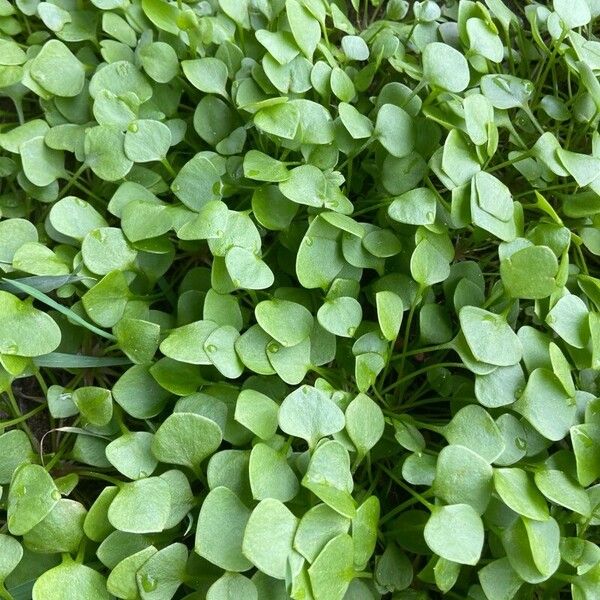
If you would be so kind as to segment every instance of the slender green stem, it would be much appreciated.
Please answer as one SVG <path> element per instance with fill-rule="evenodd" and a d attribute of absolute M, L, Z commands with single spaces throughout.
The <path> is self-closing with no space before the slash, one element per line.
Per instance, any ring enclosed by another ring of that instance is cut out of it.
<path fill-rule="evenodd" d="M 398 477 L 390 470 L 381 464 L 380 468 L 398 485 L 412 496 L 422 504 L 430 511 L 434 508 L 434 505 L 428 501 L 421 495 L 413 489 L 407 485 Z"/>
<path fill-rule="evenodd" d="M 411 303 L 410 310 L 406 322 L 400 366 L 398 370 L 399 374 L 403 375 L 408 350 L 408 346 L 412 322 L 415 310 L 420 301 L 424 288 L 421 286 Z"/>
<path fill-rule="evenodd" d="M 383 394 L 388 393 L 400 385 L 434 369 L 439 368 L 466 368 L 462 362 L 449 362 L 445 363 L 436 363 L 419 369 L 400 378 L 383 390 Z"/>
<path fill-rule="evenodd" d="M 0 421 L 0 427 L 5 428 L 11 427 L 29 419 L 30 418 L 46 409 L 48 403 L 44 402 L 30 411 L 20 416 L 13 419 L 9 420 Z"/>
<path fill-rule="evenodd" d="M 27 433 L 31 440 L 35 440 L 36 439 L 28 425 L 27 420 L 22 418 L 21 408 L 19 407 L 11 387 L 6 388 L 6 394 L 8 397 L 11 409 L 16 420 L 17 419 L 21 419 L 19 422 L 20 427 Z"/>
<path fill-rule="evenodd" d="M 429 353 L 441 350 L 446 350 L 450 348 L 450 343 L 445 343 L 436 345 L 427 346 L 403 352 L 403 356 L 410 356 Z M 398 360 L 402 360 L 402 355 L 392 358 L 392 361 Z"/>

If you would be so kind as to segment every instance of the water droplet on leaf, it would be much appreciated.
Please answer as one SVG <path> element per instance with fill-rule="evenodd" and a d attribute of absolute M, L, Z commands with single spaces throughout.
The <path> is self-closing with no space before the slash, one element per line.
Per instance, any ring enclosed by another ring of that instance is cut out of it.
<path fill-rule="evenodd" d="M 147 574 L 143 574 L 141 578 L 141 584 L 144 591 L 148 593 L 154 591 L 157 586 L 157 582 L 155 578 Z"/>

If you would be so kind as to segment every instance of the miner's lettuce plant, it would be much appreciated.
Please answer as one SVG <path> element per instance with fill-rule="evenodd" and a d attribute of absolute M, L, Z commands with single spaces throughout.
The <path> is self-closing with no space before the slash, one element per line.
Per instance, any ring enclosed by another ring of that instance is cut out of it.
<path fill-rule="evenodd" d="M 8 600 L 171 600 L 378 600 L 423 600 L 443 597 L 472 600 L 597 599 L 600 586 L 600 133 L 599 0 L 487 1 L 321 0 L 0 0 L 0 598 Z"/>

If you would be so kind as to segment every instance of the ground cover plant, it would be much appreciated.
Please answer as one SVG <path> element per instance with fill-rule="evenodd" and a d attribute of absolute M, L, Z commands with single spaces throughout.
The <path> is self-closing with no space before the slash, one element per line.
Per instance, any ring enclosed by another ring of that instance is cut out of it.
<path fill-rule="evenodd" d="M 414 2 L 375 0 L 0 0 L 0 598 L 17 600 L 196 599 L 286 600 L 561 599 L 600 599 L 600 399 L 600 229 L 600 51 L 600 0 Z"/>

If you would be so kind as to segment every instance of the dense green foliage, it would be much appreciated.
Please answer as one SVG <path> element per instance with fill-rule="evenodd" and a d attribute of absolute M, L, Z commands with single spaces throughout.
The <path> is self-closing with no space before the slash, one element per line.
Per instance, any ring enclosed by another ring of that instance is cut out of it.
<path fill-rule="evenodd" d="M 555 599 L 600 599 L 600 278 L 600 45 L 600 0 L 407 2 L 399 0 L 0 0 L 0 598 L 20 600 L 171 600 L 294 600 Z"/>

